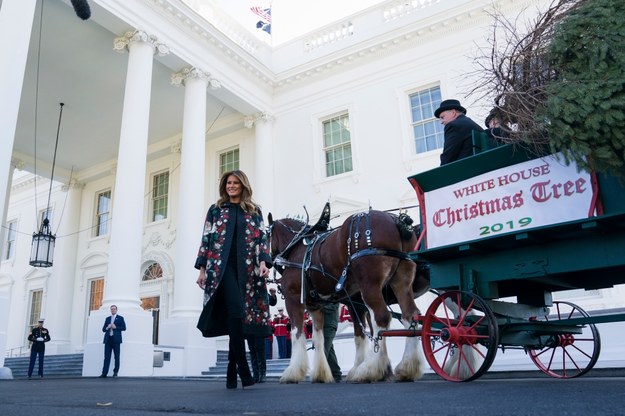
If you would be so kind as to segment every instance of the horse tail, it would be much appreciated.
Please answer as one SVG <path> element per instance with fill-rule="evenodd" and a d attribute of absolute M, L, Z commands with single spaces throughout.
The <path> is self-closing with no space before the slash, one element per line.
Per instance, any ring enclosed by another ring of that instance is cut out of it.
<path fill-rule="evenodd" d="M 406 213 L 401 213 L 395 217 L 395 223 L 400 234 L 401 239 L 404 241 L 409 241 L 414 235 L 413 219 Z"/>

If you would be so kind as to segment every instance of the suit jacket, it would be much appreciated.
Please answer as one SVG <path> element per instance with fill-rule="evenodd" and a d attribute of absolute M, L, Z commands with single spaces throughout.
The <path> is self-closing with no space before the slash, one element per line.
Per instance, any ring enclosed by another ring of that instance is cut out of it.
<path fill-rule="evenodd" d="M 443 165 L 473 155 L 472 140 L 472 131 L 482 132 L 483 130 L 478 124 L 466 116 L 461 114 L 457 118 L 446 125 L 444 129 L 444 145 L 442 154 L 440 155 L 441 165 Z"/>
<path fill-rule="evenodd" d="M 113 342 L 122 344 L 122 331 L 126 331 L 126 325 L 123 317 L 116 314 L 114 323 L 116 327 L 113 331 Z M 102 330 L 104 333 L 103 343 L 107 342 L 109 334 L 109 329 L 106 329 L 111 322 L 111 316 L 108 316 L 105 320 Z"/>

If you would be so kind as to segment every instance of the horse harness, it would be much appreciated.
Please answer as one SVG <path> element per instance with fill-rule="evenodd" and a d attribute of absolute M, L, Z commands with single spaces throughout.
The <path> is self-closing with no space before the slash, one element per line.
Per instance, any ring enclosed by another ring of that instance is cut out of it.
<path fill-rule="evenodd" d="M 304 226 L 293 238 L 284 250 L 275 257 L 274 264 L 281 272 L 286 267 L 301 269 L 302 287 L 302 297 L 306 294 L 311 302 L 335 302 L 344 297 L 338 294 L 343 290 L 347 275 L 352 262 L 365 256 L 376 255 L 387 256 L 409 261 L 413 261 L 406 253 L 397 250 L 374 247 L 372 243 L 372 231 L 370 225 L 370 217 L 368 212 L 352 215 L 349 225 L 349 235 L 347 241 L 347 262 L 344 266 L 341 274 L 338 278 L 325 270 L 323 263 L 313 264 L 312 255 L 315 248 L 322 245 L 329 236 L 338 229 L 331 230 L 320 233 L 314 227 Z M 329 298 L 322 298 L 315 289 L 310 273 L 311 270 L 319 273 L 326 277 L 334 279 L 337 283 L 335 287 L 335 293 Z M 301 241 L 306 248 L 303 259 L 301 263 L 287 260 L 288 256 L 296 244 Z M 365 228 L 364 232 L 367 248 L 359 248 L 360 228 L 363 221 Z M 308 290 L 304 291 L 304 285 Z M 352 240 L 354 250 L 352 251 Z M 344 296 L 349 296 L 346 292 Z"/>

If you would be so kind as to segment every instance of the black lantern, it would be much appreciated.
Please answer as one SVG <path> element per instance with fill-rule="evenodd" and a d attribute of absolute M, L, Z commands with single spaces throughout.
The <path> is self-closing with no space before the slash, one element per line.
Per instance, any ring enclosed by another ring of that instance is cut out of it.
<path fill-rule="evenodd" d="M 51 232 L 49 221 L 47 217 L 42 222 L 41 227 L 38 233 L 33 233 L 33 237 L 31 247 L 30 265 L 36 267 L 51 267 L 53 264 L 53 257 L 56 237 Z"/>
<path fill-rule="evenodd" d="M 41 225 L 38 233 L 33 233 L 33 237 L 31 245 L 31 254 L 29 264 L 35 267 L 51 267 L 53 264 L 53 257 L 56 237 L 52 234 L 48 215 L 50 211 L 50 202 L 55 166 L 59 137 L 61 123 L 64 103 L 60 103 L 60 109 L 52 167 L 47 207 L 44 218 Z"/>

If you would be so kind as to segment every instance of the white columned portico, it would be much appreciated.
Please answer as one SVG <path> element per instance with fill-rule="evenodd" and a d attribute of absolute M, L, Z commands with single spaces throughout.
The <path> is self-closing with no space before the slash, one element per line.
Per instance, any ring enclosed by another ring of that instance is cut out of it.
<path fill-rule="evenodd" d="M 247 128 L 255 127 L 255 182 L 252 184 L 254 196 L 254 200 L 261 205 L 265 216 L 274 209 L 274 184 L 273 136 L 273 125 L 274 117 L 264 112 L 245 117 L 244 123 Z"/>
<path fill-rule="evenodd" d="M 103 359 L 102 326 L 112 304 L 118 305 L 118 313 L 125 318 L 127 329 L 123 334 L 120 375 L 127 376 L 148 376 L 153 374 L 152 318 L 150 313 L 141 309 L 139 296 L 144 218 L 145 184 L 148 133 L 153 57 L 155 52 L 164 55 L 168 53 L 167 47 L 157 42 L 157 38 L 140 30 L 127 32 L 124 36 L 115 39 L 114 49 L 119 52 L 129 51 L 116 177 L 113 199 L 108 271 L 105 280 L 103 307 L 91 313 L 88 323 L 88 337 L 84 355 L 83 376 L 93 376 L 101 373 Z"/>
<path fill-rule="evenodd" d="M 63 186 L 63 190 L 67 194 L 62 216 L 59 223 L 59 227 L 56 233 L 57 237 L 56 241 L 53 265 L 53 283 L 47 286 L 48 299 L 54 300 L 54 306 L 49 305 L 46 314 L 46 319 L 50 322 L 60 322 L 68 324 L 55 326 L 53 337 L 46 347 L 46 354 L 65 354 L 72 353 L 71 344 L 71 326 L 76 323 L 72 318 L 72 313 L 74 281 L 76 274 L 77 253 L 80 222 L 80 218 L 83 184 L 73 180 L 68 184 Z"/>
<path fill-rule="evenodd" d="M 175 251 L 174 258 L 175 268 L 174 291 L 170 317 L 162 321 L 160 329 L 160 344 L 184 348 L 184 357 L 182 367 L 182 376 L 198 375 L 216 361 L 216 350 L 214 342 L 203 339 L 196 325 L 202 306 L 203 292 L 195 283 L 198 272 L 194 267 L 197 252 L 199 246 L 206 207 L 204 199 L 205 183 L 205 143 L 207 88 L 210 85 L 220 85 L 216 82 L 210 83 L 210 74 L 198 68 L 185 68 L 181 71 L 171 75 L 171 83 L 176 86 L 184 86 L 185 92 L 181 150 L 180 172 Z"/>

